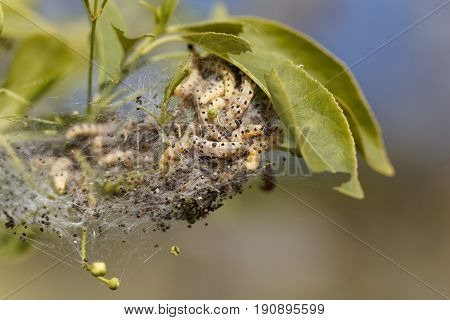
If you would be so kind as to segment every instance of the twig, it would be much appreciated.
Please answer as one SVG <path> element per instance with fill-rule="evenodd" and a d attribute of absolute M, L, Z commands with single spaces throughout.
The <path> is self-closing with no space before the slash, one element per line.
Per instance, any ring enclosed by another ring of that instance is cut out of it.
<path fill-rule="evenodd" d="M 99 0 L 94 0 L 94 7 L 92 11 L 89 0 L 83 0 L 84 4 L 85 4 L 86 10 L 91 21 L 90 44 L 89 64 L 88 79 L 87 109 L 87 113 L 89 116 L 92 112 L 93 90 L 93 72 L 94 64 L 95 42 L 96 32 L 97 26 L 97 22 L 101 15 L 104 9 L 108 2 L 108 0 L 103 0 L 103 1 L 99 9 Z"/>
<path fill-rule="evenodd" d="M 86 253 L 86 249 L 87 233 L 87 229 L 88 228 L 84 227 L 82 229 L 81 247 L 81 254 L 83 262 L 87 263 L 88 262 Z"/>

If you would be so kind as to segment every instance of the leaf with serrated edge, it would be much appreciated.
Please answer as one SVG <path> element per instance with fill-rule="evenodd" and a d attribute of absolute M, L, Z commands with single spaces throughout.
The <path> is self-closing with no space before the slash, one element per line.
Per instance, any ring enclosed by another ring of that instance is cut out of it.
<path fill-rule="evenodd" d="M 333 96 L 327 89 L 309 75 L 302 67 L 296 66 L 288 59 L 278 63 L 265 78 L 275 109 L 295 140 L 297 148 L 305 160 L 309 168 L 314 172 L 350 173 L 350 180 L 334 188 L 343 193 L 356 198 L 363 198 L 363 193 L 357 177 L 357 162 L 354 141 L 349 126 L 343 113 Z"/>
<path fill-rule="evenodd" d="M 142 36 L 134 38 L 130 38 L 126 36 L 125 35 L 124 31 L 117 27 L 113 25 L 112 26 L 121 45 L 124 52 L 125 53 L 129 52 L 137 43 L 143 39 L 150 37 L 154 37 L 152 35 L 148 34 L 146 34 Z"/>
<path fill-rule="evenodd" d="M 303 64 L 306 71 L 323 84 L 336 98 L 347 115 L 352 117 L 349 121 L 356 140 L 357 146 L 370 166 L 380 173 L 390 176 L 394 175 L 394 169 L 390 162 L 386 153 L 380 129 L 367 101 L 354 77 L 344 64 L 316 42 L 307 36 L 291 28 L 276 22 L 259 18 L 243 17 L 233 19 L 244 24 L 244 31 L 240 36 L 251 43 L 252 51 L 238 56 L 228 56 L 230 62 L 246 66 L 252 60 L 258 59 L 258 52 L 269 51 L 291 60 L 296 64 Z M 268 73 L 271 64 L 262 67 Z M 258 81 L 262 88 L 266 89 L 263 81 Z M 249 70 L 252 74 L 255 70 Z"/>
<path fill-rule="evenodd" d="M 281 99 L 283 90 L 275 91 L 280 93 L 278 104 L 274 101 L 275 97 L 272 97 L 273 92 L 269 90 L 267 74 L 271 74 L 272 68 L 281 69 L 283 78 L 288 69 L 285 64 L 290 64 L 293 66 L 292 62 L 282 56 L 274 54 L 266 50 L 254 50 L 250 53 L 244 53 L 240 55 L 233 55 L 221 53 L 210 48 L 205 48 L 209 51 L 220 56 L 235 65 L 241 70 L 251 77 L 257 84 L 272 100 L 280 117 L 287 126 L 291 128 L 292 134 L 299 146 L 303 145 L 305 149 L 302 151 L 308 153 L 305 159 L 314 172 L 327 171 L 336 173 L 340 172 L 350 174 L 350 180 L 335 189 L 345 194 L 358 198 L 363 198 L 363 193 L 357 177 L 357 169 L 356 152 L 353 138 L 347 121 L 342 111 L 331 93 L 317 81 L 310 76 L 303 70 L 297 67 L 300 71 L 298 83 L 303 79 L 305 83 L 314 88 L 319 93 L 327 92 L 325 96 L 329 98 L 330 107 L 333 111 L 334 118 L 327 118 L 326 114 L 318 122 L 314 117 L 310 117 L 315 113 L 304 113 L 304 121 L 315 121 L 314 127 L 309 128 L 303 127 L 309 132 L 303 132 L 296 127 L 297 123 L 289 120 L 288 113 L 297 114 L 296 105 L 281 103 Z M 335 152 L 342 150 L 337 155 L 341 157 L 340 162 L 330 160 L 326 157 L 334 155 L 326 153 L 324 156 L 320 151 L 325 150 L 324 145 L 328 138 L 332 145 L 340 137 L 334 136 L 337 134 L 345 134 L 345 139 L 336 143 Z M 342 128 L 335 127 L 334 130 L 323 131 L 319 136 L 315 130 L 322 127 L 321 120 L 324 124 L 336 121 Z M 272 81 L 273 89 L 278 88 L 275 81 Z M 295 85 L 295 73 L 292 77 L 291 82 Z M 308 138 L 310 143 L 304 144 L 301 142 Z M 342 159 L 342 154 L 347 154 L 347 159 Z M 313 139 L 312 140 L 310 134 L 315 134 Z M 310 91 L 310 95 L 314 96 L 314 92 Z M 288 99 L 293 98 L 288 95 Z M 289 105 L 290 109 L 285 107 Z M 304 79 L 308 79 L 307 83 Z M 339 142 L 343 142 L 342 146 Z M 303 157 L 303 153 L 299 150 Z"/>
<path fill-rule="evenodd" d="M 211 51 L 219 55 L 232 54 L 237 55 L 252 50 L 249 42 L 237 36 L 231 34 L 208 32 L 204 32 L 202 33 L 196 33 L 182 34 L 181 37 L 187 41 L 191 43 L 195 44 L 209 51 Z"/>

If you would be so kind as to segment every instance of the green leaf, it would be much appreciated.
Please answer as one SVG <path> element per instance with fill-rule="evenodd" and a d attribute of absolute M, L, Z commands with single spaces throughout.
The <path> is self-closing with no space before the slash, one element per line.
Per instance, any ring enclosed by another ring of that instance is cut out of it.
<path fill-rule="evenodd" d="M 154 37 L 153 36 L 148 34 L 138 37 L 134 38 L 130 38 L 125 36 L 124 31 L 112 25 L 113 28 L 125 54 L 135 47 L 136 44 L 143 39 L 150 37 Z"/>
<path fill-rule="evenodd" d="M 165 27 L 169 21 L 173 14 L 178 4 L 178 0 L 163 0 L 162 4 L 158 7 L 157 11 L 158 13 L 159 19 L 158 23 Z"/>
<path fill-rule="evenodd" d="M 265 66 L 255 60 L 268 51 L 272 52 L 280 56 L 291 60 L 296 64 L 302 64 L 307 72 L 323 84 L 337 99 L 347 116 L 358 147 L 367 162 L 372 168 L 380 173 L 390 176 L 394 175 L 394 169 L 390 162 L 386 153 L 380 129 L 367 101 L 353 75 L 344 64 L 316 42 L 305 35 L 284 25 L 268 20 L 257 18 L 242 17 L 235 20 L 244 24 L 244 31 L 240 36 L 251 43 L 252 51 L 241 55 L 228 57 L 231 63 L 235 62 L 243 66 L 252 65 L 249 69 L 258 65 L 259 70 L 250 70 L 259 74 L 259 83 L 267 93 L 267 89 L 261 80 L 261 73 L 268 72 L 272 62 Z"/>
<path fill-rule="evenodd" d="M 140 1 L 140 3 L 147 7 L 153 13 L 155 20 L 156 25 L 154 32 L 157 36 L 165 32 L 166 27 L 176 8 L 178 4 L 178 0 L 164 0 L 159 7 L 155 7 L 149 3 L 145 1 Z"/>
<path fill-rule="evenodd" d="M 153 41 L 148 41 L 139 46 L 129 55 L 124 63 L 125 68 L 126 67 L 130 66 L 141 57 L 145 56 L 156 48 L 164 44 L 172 42 L 185 41 L 192 44 L 195 44 L 210 52 L 212 52 L 218 55 L 226 55 L 230 53 L 237 54 L 250 50 L 250 44 L 245 40 L 232 34 L 208 32 L 204 32 L 200 33 L 174 34 L 170 34 L 164 37 L 158 37 Z"/>
<path fill-rule="evenodd" d="M 115 29 L 111 26 L 114 26 L 121 30 L 125 30 L 125 23 L 122 14 L 115 1 L 110 0 L 104 9 L 101 16 L 98 21 L 96 36 L 96 48 L 97 58 L 96 63 L 99 67 L 98 82 L 100 85 L 109 80 L 118 81 L 117 76 L 120 71 L 120 67 L 124 52 L 121 43 L 118 38 Z"/>
<path fill-rule="evenodd" d="M 161 122 L 165 122 L 167 119 L 167 106 L 168 102 L 177 86 L 188 76 L 191 70 L 191 62 L 192 61 L 188 60 L 182 63 L 172 78 L 170 82 L 167 86 L 164 93 L 163 101 L 163 105 L 161 109 Z"/>
<path fill-rule="evenodd" d="M 279 63 L 265 77 L 274 107 L 283 122 L 294 139 L 296 148 L 305 160 L 309 168 L 314 172 L 350 173 L 350 180 L 334 188 L 343 193 L 356 198 L 363 198 L 363 193 L 357 177 L 357 162 L 354 141 L 349 126 L 343 113 L 333 96 L 327 89 L 309 75 L 302 67 L 296 66 L 289 59 Z"/>
<path fill-rule="evenodd" d="M 191 70 L 191 62 L 189 61 L 184 61 L 180 66 L 177 71 L 172 78 L 170 82 L 166 88 L 164 93 L 163 102 L 166 105 L 168 101 L 172 95 L 177 86 L 188 76 Z"/>
<path fill-rule="evenodd" d="M 237 55 L 252 50 L 249 42 L 237 36 L 231 34 L 208 32 L 201 33 L 196 33 L 184 34 L 180 36 L 190 43 L 198 45 L 208 51 L 210 51 L 220 55 L 230 54 Z"/>
<path fill-rule="evenodd" d="M 214 20 L 215 21 L 219 20 L 224 20 L 228 18 L 229 17 L 229 13 L 227 8 L 225 4 L 221 1 L 216 1 L 211 9 L 211 10 L 209 14 L 210 20 Z"/>
<path fill-rule="evenodd" d="M 211 22 L 205 22 L 186 25 L 181 26 L 177 26 L 173 28 L 174 31 L 195 32 L 211 32 L 238 35 L 243 32 L 243 24 L 239 22 L 231 21 L 215 21 Z"/>
<path fill-rule="evenodd" d="M 68 72 L 71 66 L 73 59 L 72 51 L 66 46 L 52 37 L 45 35 L 35 35 L 24 39 L 16 50 L 7 73 L 5 81 L 1 87 L 5 89 L 0 97 L 0 113 L 10 115 L 24 115 L 32 105 L 28 103 L 24 103 L 24 101 L 33 102 L 41 96 L 62 76 Z M 5 122 L 1 122 L 0 126 Z"/>

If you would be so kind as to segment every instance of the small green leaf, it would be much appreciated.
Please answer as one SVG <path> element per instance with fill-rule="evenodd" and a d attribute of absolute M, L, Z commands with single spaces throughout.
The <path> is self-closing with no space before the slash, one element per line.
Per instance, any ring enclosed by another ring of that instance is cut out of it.
<path fill-rule="evenodd" d="M 243 32 L 243 24 L 239 22 L 229 21 L 215 21 L 211 22 L 205 22 L 186 25 L 181 26 L 177 26 L 173 28 L 174 31 L 195 32 L 211 32 L 238 35 Z"/>
<path fill-rule="evenodd" d="M 240 36 L 250 42 L 252 47 L 252 53 L 246 53 L 239 56 L 229 57 L 230 62 L 237 62 L 244 66 L 249 64 L 261 66 L 260 72 L 267 71 L 271 64 L 264 66 L 255 60 L 268 51 L 293 61 L 296 64 L 303 64 L 306 71 L 323 84 L 336 98 L 348 117 L 358 147 L 367 162 L 372 168 L 380 173 L 390 176 L 394 174 L 394 169 L 390 162 L 386 153 L 380 129 L 367 101 L 353 75 L 344 64 L 316 42 L 305 35 L 282 24 L 268 20 L 257 18 L 244 17 L 235 19 L 244 24 L 244 31 Z"/>
<path fill-rule="evenodd" d="M 24 101 L 33 102 L 41 96 L 62 76 L 69 71 L 73 60 L 72 51 L 62 43 L 52 37 L 45 35 L 35 35 L 24 39 L 16 50 L 7 73 L 5 82 L 2 84 L 3 93 L 0 97 L 0 113 L 10 115 L 22 115 L 26 113 L 32 105 Z"/>
<path fill-rule="evenodd" d="M 157 36 L 165 32 L 166 27 L 176 8 L 178 4 L 178 0 L 163 0 L 160 6 L 156 8 L 152 5 L 144 1 L 140 2 L 153 12 L 156 24 L 154 32 Z"/>
<path fill-rule="evenodd" d="M 159 23 L 160 23 L 164 26 L 166 26 L 173 14 L 178 4 L 178 0 L 163 0 L 163 1 L 159 8 L 158 9 L 159 19 L 160 17 Z"/>
<path fill-rule="evenodd" d="M 232 54 L 237 55 L 252 50 L 249 42 L 237 36 L 231 34 L 208 32 L 201 33 L 196 33 L 184 34 L 180 36 L 190 43 L 198 45 L 208 51 L 210 51 L 220 55 Z"/>
<path fill-rule="evenodd" d="M 152 37 L 154 36 L 148 34 L 138 37 L 134 38 L 130 38 L 125 36 L 124 31 L 112 25 L 113 28 L 122 47 L 123 51 L 125 54 L 131 50 L 138 42 L 145 38 Z"/>
<path fill-rule="evenodd" d="M 172 78 L 170 82 L 166 88 L 164 94 L 163 103 L 166 104 L 176 88 L 189 74 L 191 70 L 191 62 L 189 61 L 184 61 L 180 66 L 177 71 Z"/>
<path fill-rule="evenodd" d="M 293 138 L 298 151 L 305 160 L 309 168 L 314 172 L 349 173 L 351 179 L 334 189 L 356 198 L 363 198 L 363 193 L 357 177 L 357 162 L 354 141 L 349 126 L 343 113 L 333 96 L 327 89 L 309 75 L 302 67 L 296 66 L 289 60 L 284 60 L 283 62 L 279 62 L 265 78 L 275 109 Z"/>
<path fill-rule="evenodd" d="M 122 45 L 117 36 L 116 32 L 111 25 L 113 25 L 121 30 L 125 30 L 125 23 L 120 10 L 115 1 L 110 0 L 104 9 L 101 16 L 98 21 L 96 36 L 96 48 L 97 58 L 96 63 L 99 67 L 98 83 L 101 85 L 109 80 L 115 81 L 119 80 L 116 78 L 120 71 L 121 62 L 123 57 L 123 52 Z"/>
<path fill-rule="evenodd" d="M 221 1 L 216 1 L 211 9 L 210 13 L 209 14 L 210 20 L 218 21 L 227 19 L 229 17 L 229 13 L 227 8 L 225 4 Z"/>
<path fill-rule="evenodd" d="M 167 86 L 164 93 L 163 101 L 163 105 L 161 109 L 161 118 L 162 122 L 166 122 L 164 121 L 167 120 L 167 106 L 168 102 L 177 86 L 188 76 L 191 70 L 191 64 L 190 60 L 182 63 L 172 78 L 170 82 Z"/>

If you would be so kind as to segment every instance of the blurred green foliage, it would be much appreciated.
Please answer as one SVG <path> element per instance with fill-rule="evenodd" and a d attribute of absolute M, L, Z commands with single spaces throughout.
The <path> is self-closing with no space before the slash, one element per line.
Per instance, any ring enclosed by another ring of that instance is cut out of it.
<path fill-rule="evenodd" d="M 5 79 L 2 85 L 3 88 L 13 92 L 27 101 L 33 102 L 46 93 L 49 88 L 59 79 L 63 77 L 70 69 L 72 64 L 73 54 L 69 48 L 58 40 L 48 35 L 38 34 L 23 39 L 15 51 Z M 0 97 L 0 113 L 7 115 L 24 115 L 32 105 L 24 103 L 5 94 Z"/>
<path fill-rule="evenodd" d="M 125 20 L 120 10 L 115 1 L 110 0 L 102 12 L 101 17 L 98 22 L 98 28 L 95 36 L 96 44 L 96 62 L 99 66 L 98 71 L 98 82 L 101 86 L 104 82 L 113 81 L 119 81 L 121 64 L 124 53 L 121 43 L 113 26 L 126 32 L 125 24 Z"/>
<path fill-rule="evenodd" d="M 13 234 L 14 231 L 4 229 L 0 227 L 0 259 L 4 259 L 9 261 L 18 259 L 23 257 L 27 253 L 29 253 L 32 247 L 30 242 L 20 238 Z M 33 238 L 34 232 L 27 229 L 27 238 Z M 18 228 L 14 228 L 15 232 L 21 232 Z"/>

